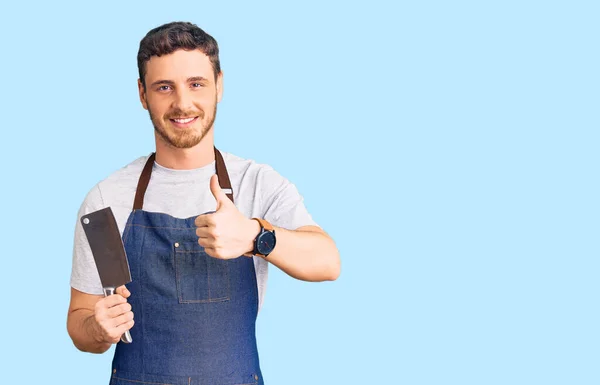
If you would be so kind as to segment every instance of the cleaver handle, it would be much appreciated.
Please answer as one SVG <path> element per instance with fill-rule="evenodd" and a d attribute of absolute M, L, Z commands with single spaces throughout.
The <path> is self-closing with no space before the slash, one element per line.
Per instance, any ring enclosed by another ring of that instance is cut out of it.
<path fill-rule="evenodd" d="M 125 343 L 130 343 L 132 342 L 132 338 L 128 329 L 121 337 L 121 341 Z M 105 287 L 104 290 L 103 288 L 105 297 L 109 296 L 113 294 L 114 294 L 116 288 L 114 287 Z"/>

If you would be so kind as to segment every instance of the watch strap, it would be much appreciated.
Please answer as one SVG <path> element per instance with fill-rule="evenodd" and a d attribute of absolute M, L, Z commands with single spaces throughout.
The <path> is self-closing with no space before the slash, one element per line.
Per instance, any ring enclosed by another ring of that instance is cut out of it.
<path fill-rule="evenodd" d="M 258 241 L 258 237 L 265 231 L 268 231 L 273 232 L 274 230 L 273 226 L 267 221 L 263 219 L 259 218 L 251 218 L 259 222 L 261 229 L 257 235 L 254 241 L 254 249 L 253 254 L 262 258 L 266 258 L 268 256 L 263 254 L 262 254 L 257 251 L 257 246 L 256 242 Z"/>
<path fill-rule="evenodd" d="M 269 231 L 273 231 L 274 229 L 272 225 L 267 221 L 263 219 L 257 218 L 251 218 L 259 222 L 260 226 L 266 230 Z"/>

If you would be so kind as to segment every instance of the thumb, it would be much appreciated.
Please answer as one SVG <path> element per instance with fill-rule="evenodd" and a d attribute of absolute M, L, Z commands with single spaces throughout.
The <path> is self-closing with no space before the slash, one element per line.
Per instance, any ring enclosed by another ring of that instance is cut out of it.
<path fill-rule="evenodd" d="M 226 195 L 222 190 L 219 184 L 218 177 L 215 173 L 211 178 L 210 181 L 210 189 L 217 202 L 217 210 L 219 210 L 226 202 L 229 198 Z"/>
<path fill-rule="evenodd" d="M 125 298 L 128 298 L 130 295 L 130 293 L 128 289 L 124 285 L 119 287 L 115 290 L 116 295 L 117 294 L 119 294 Z"/>

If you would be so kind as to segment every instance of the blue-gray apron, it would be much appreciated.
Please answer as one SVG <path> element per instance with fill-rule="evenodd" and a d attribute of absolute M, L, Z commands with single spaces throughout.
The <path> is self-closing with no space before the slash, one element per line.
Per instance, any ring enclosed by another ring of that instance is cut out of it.
<path fill-rule="evenodd" d="M 116 347 L 112 366 L 111 385 L 165 384 L 182 385 L 200 384 L 209 385 L 264 384 L 260 368 L 254 327 L 258 310 L 258 292 L 253 259 L 242 256 L 228 261 L 210 257 L 199 244 L 193 217 L 182 219 L 158 212 L 149 212 L 142 209 L 144 195 L 149 182 L 155 157 L 154 152 L 149 158 L 139 179 L 134 206 L 123 232 L 123 239 L 133 281 L 127 285 L 131 295 L 128 300 L 134 313 L 135 325 L 130 331 L 133 341 L 130 345 L 119 341 Z M 216 170 L 221 188 L 230 190 L 227 195 L 233 202 L 233 193 L 223 158 L 215 147 Z"/>

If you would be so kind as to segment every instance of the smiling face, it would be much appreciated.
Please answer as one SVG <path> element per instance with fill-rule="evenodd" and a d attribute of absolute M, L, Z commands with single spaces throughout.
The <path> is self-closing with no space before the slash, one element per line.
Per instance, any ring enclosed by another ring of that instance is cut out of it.
<path fill-rule="evenodd" d="M 178 148 L 188 148 L 196 146 L 212 128 L 216 117 L 217 103 L 221 101 L 222 95 L 222 73 L 215 79 L 214 71 L 208 56 L 199 50 L 188 51 L 184 50 L 178 50 L 170 54 L 161 56 L 154 56 L 146 63 L 145 86 L 138 80 L 140 99 L 144 108 L 148 110 L 157 135 L 166 145 Z"/>

